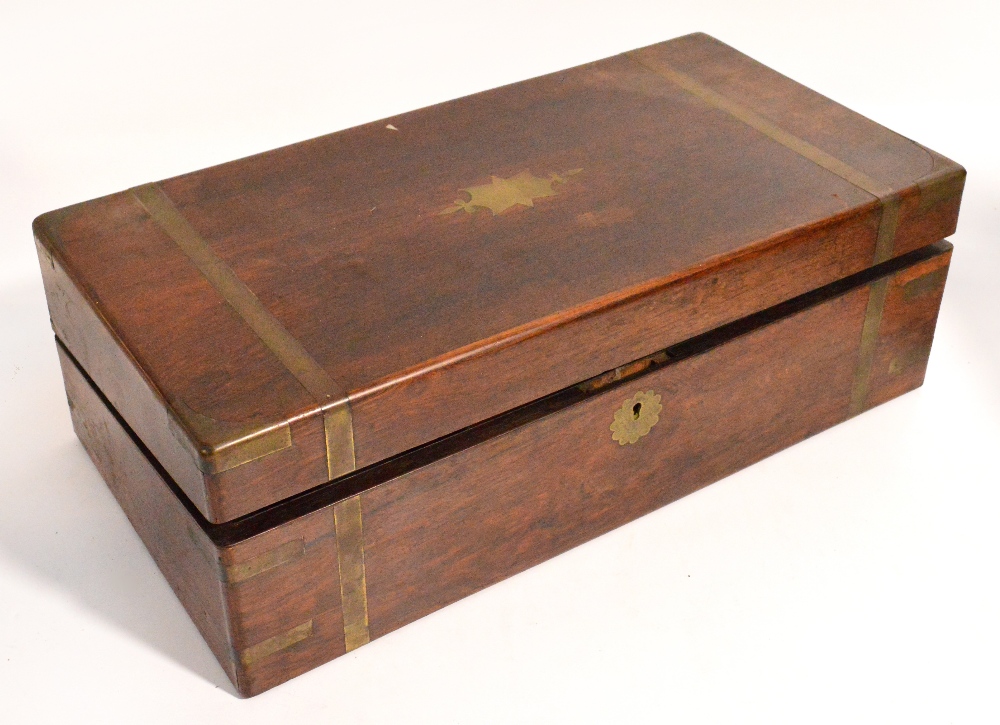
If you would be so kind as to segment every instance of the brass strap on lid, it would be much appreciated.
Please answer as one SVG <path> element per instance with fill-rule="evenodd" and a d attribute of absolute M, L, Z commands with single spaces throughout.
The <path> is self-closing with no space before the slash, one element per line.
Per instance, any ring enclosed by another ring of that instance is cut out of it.
<path fill-rule="evenodd" d="M 131 189 L 131 193 L 160 229 L 172 239 L 213 287 L 310 394 L 321 408 L 324 422 L 328 476 L 332 479 L 354 470 L 356 466 L 351 411 L 347 395 L 280 322 L 264 306 L 258 297 L 212 249 L 208 243 L 191 225 L 157 184 L 149 184 Z M 245 444 L 246 456 L 227 454 L 231 467 L 286 447 L 282 444 L 262 452 L 256 437 L 250 436 L 236 444 Z"/>
<path fill-rule="evenodd" d="M 677 70 L 658 58 L 654 50 L 644 49 L 628 54 L 640 65 L 675 84 L 692 95 L 736 118 L 803 157 L 838 176 L 858 188 L 876 197 L 881 202 L 882 212 L 875 250 L 873 264 L 881 263 L 891 257 L 896 228 L 898 221 L 899 203 L 896 191 L 810 143 L 781 128 L 764 116 L 702 84 L 689 75 Z"/>

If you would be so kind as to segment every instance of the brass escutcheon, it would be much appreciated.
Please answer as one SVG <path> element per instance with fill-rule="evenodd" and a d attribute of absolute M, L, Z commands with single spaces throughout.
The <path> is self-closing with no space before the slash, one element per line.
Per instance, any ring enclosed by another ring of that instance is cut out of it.
<path fill-rule="evenodd" d="M 651 391 L 637 393 L 626 401 L 614 412 L 614 420 L 610 427 L 613 434 L 612 438 L 621 445 L 634 444 L 642 437 L 648 434 L 658 421 L 660 412 L 662 411 L 661 396 Z"/>

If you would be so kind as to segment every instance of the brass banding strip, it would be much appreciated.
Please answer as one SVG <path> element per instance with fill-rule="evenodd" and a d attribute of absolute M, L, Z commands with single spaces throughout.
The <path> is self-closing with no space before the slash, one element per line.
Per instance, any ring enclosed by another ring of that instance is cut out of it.
<path fill-rule="evenodd" d="M 225 566 L 224 571 L 226 581 L 231 584 L 240 583 L 272 569 L 300 558 L 305 554 L 304 540 L 296 539 L 240 564 Z"/>
<path fill-rule="evenodd" d="M 248 435 L 228 441 L 221 445 L 213 447 L 211 459 L 201 469 L 207 473 L 217 473 L 232 469 L 249 462 L 292 446 L 291 427 L 286 423 L 270 428 L 265 428 Z"/>
<path fill-rule="evenodd" d="M 879 264 L 891 258 L 893 254 L 894 241 L 899 218 L 900 202 L 898 195 L 880 197 L 882 205 L 882 215 L 880 220 L 874 255 L 874 264 Z"/>
<path fill-rule="evenodd" d="M 890 277 L 884 277 L 871 283 L 869 290 L 869 297 L 862 329 L 858 362 L 853 381 L 849 406 L 849 415 L 857 415 L 866 409 L 870 385 L 870 380 L 878 339 L 879 328 L 881 323 Z"/>
<path fill-rule="evenodd" d="M 349 652 L 369 642 L 369 631 L 366 577 L 364 555 L 361 498 L 359 494 L 335 504 L 333 511 L 337 545 L 346 651 Z"/>
<path fill-rule="evenodd" d="M 878 198 L 883 208 L 874 257 L 874 265 L 892 257 L 893 242 L 898 218 L 899 204 L 895 191 L 852 166 L 778 126 L 764 116 L 702 84 L 691 76 L 677 70 L 657 57 L 653 49 L 641 49 L 630 54 L 640 65 L 668 80 L 710 105 L 724 111 L 775 141 L 866 192 Z"/>
<path fill-rule="evenodd" d="M 171 402 L 174 410 L 185 423 L 202 437 L 213 442 L 202 450 L 197 463 L 204 473 L 215 474 L 292 446 L 291 427 L 287 421 L 268 427 L 242 427 L 224 423 L 193 410 L 181 400 L 175 399 Z M 173 432 L 183 444 L 187 438 L 185 434 L 172 428 Z"/>
<path fill-rule="evenodd" d="M 247 287 L 192 226 L 158 185 L 149 184 L 131 189 L 133 195 L 157 225 L 175 242 L 215 289 L 314 398 L 321 407 L 324 418 L 328 472 L 331 479 L 356 469 L 349 399 L 329 375 L 275 317 L 264 306 L 258 297 Z"/>
<path fill-rule="evenodd" d="M 355 470 L 356 464 L 352 415 L 349 401 L 346 396 L 334 404 L 323 409 L 328 476 L 332 479 Z"/>
<path fill-rule="evenodd" d="M 258 644 L 241 651 L 239 657 L 243 666 L 248 667 L 265 658 L 289 648 L 311 636 L 313 632 L 313 619 L 308 621 L 286 632 L 263 641 Z"/>

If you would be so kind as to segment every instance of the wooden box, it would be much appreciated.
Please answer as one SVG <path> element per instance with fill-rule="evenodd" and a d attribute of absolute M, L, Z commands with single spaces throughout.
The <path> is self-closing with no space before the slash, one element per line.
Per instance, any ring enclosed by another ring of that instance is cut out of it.
<path fill-rule="evenodd" d="M 75 429 L 159 566 L 241 694 L 253 695 L 713 481 L 922 383 L 942 293 L 965 175 L 963 168 L 766 68 L 706 35 L 694 35 L 44 214 L 33 226 Z"/>

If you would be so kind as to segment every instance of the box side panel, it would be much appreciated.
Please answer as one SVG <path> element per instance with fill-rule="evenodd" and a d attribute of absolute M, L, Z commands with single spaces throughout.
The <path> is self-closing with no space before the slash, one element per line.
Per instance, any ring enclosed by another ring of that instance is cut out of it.
<path fill-rule="evenodd" d="M 191 396 L 171 402 L 165 399 L 158 385 L 141 372 L 151 367 L 136 360 L 87 298 L 96 298 L 96 308 L 104 312 L 109 291 L 133 298 L 129 308 L 147 307 L 146 313 L 129 312 L 136 318 L 135 325 L 158 333 L 131 336 L 132 343 L 149 339 L 141 352 L 158 360 L 155 369 L 169 368 L 175 376 L 183 369 L 195 380 L 189 390 L 200 390 L 200 399 L 223 398 L 233 392 L 234 377 L 226 367 L 236 363 L 267 377 L 258 364 L 259 349 L 251 354 L 240 345 L 261 346 L 246 329 L 240 336 L 213 321 L 213 311 L 191 305 L 191 298 L 209 294 L 215 305 L 226 306 L 206 285 L 186 259 L 180 263 L 192 280 L 177 272 L 174 288 L 160 299 L 148 292 L 156 287 L 124 289 L 112 282 L 104 286 L 104 296 L 92 289 L 82 292 L 64 266 L 64 262 L 40 239 L 37 245 L 52 326 L 59 337 L 202 514 L 211 522 L 227 521 L 326 480 L 325 442 L 322 416 L 316 415 L 296 419 L 286 426 L 286 446 L 254 460 L 252 466 L 240 465 L 214 472 L 203 472 L 198 447 L 184 425 L 195 428 L 195 437 L 223 438 L 243 424 L 213 419 Z M 220 340 L 186 339 L 178 334 L 184 327 L 178 307 L 205 317 L 205 330 L 214 330 Z M 131 262 L 100 260 L 103 266 L 116 269 L 121 282 L 136 274 Z M 205 363 L 205 354 L 219 354 L 217 363 Z M 175 416 L 179 408 L 186 418 L 183 426 Z M 267 487 L 260 484 L 261 476 L 272 481 Z M 133 251 L 125 258 L 143 256 Z M 176 390 L 177 384 L 160 382 Z M 174 359 L 163 354 L 169 348 Z"/>
<path fill-rule="evenodd" d="M 344 652 L 344 636 L 336 543 L 331 510 L 321 510 L 231 548 L 215 546 L 160 474 L 115 417 L 61 346 L 59 350 L 75 431 L 159 567 L 237 689 L 244 695 L 256 694 Z"/>
<path fill-rule="evenodd" d="M 37 248 L 52 327 L 57 336 L 88 369 L 90 374 L 119 411 L 127 411 L 129 426 L 142 434 L 147 445 L 155 451 L 158 459 L 193 503 L 202 511 L 209 510 L 201 473 L 196 466 L 194 451 L 169 414 L 162 398 L 93 310 L 61 264 L 45 245 L 39 242 Z"/>
<path fill-rule="evenodd" d="M 231 680 L 237 683 L 236 660 L 229 633 L 229 618 L 218 550 L 167 485 L 158 471 L 144 455 L 72 361 L 60 347 L 59 354 L 75 431 L 107 484 L 160 569 Z"/>

